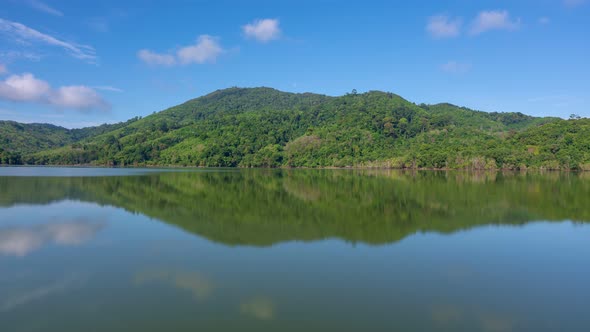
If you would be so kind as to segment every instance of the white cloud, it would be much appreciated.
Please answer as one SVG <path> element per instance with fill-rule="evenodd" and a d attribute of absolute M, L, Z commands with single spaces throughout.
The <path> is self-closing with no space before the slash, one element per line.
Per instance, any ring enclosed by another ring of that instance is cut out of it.
<path fill-rule="evenodd" d="M 90 46 L 77 44 L 61 40 L 28 27 L 20 23 L 6 20 L 0 18 L 0 33 L 4 34 L 14 41 L 23 43 L 24 42 L 35 42 L 51 46 L 59 47 L 67 51 L 72 56 L 78 59 L 84 60 L 93 64 L 97 59 L 94 48 Z"/>
<path fill-rule="evenodd" d="M 7 73 L 8 70 L 7 69 L 5 65 L 4 64 L 0 64 L 0 75 L 3 74 Z"/>
<path fill-rule="evenodd" d="M 429 18 L 428 23 L 426 27 L 427 32 L 432 36 L 436 38 L 447 38 L 459 36 L 462 23 L 461 19 L 457 18 L 453 19 L 446 15 L 437 15 Z"/>
<path fill-rule="evenodd" d="M 54 8 L 53 8 L 46 4 L 40 1 L 36 0 L 27 0 L 26 3 L 31 7 L 35 9 L 46 13 L 51 15 L 58 16 L 63 16 L 62 12 Z"/>
<path fill-rule="evenodd" d="M 540 17 L 538 20 L 539 24 L 545 25 L 550 23 L 550 19 L 547 17 Z"/>
<path fill-rule="evenodd" d="M 12 101 L 23 102 L 40 100 L 49 94 L 51 90 L 50 86 L 47 82 L 36 79 L 31 73 L 26 73 L 22 75 L 12 75 L 5 80 L 0 82 L 0 98 Z"/>
<path fill-rule="evenodd" d="M 473 23 L 470 32 L 473 35 L 477 35 L 487 31 L 494 30 L 514 30 L 519 28 L 520 24 L 520 20 L 512 20 L 508 11 L 504 10 L 497 10 L 493 11 L 483 11 L 478 14 Z"/>
<path fill-rule="evenodd" d="M 449 73 L 456 74 L 460 74 L 468 72 L 471 69 L 472 65 L 468 63 L 463 63 L 455 61 L 450 61 L 440 66 L 442 71 Z"/>
<path fill-rule="evenodd" d="M 98 108 L 99 109 L 107 109 L 110 107 L 108 103 L 102 99 L 102 98 L 94 89 L 84 86 L 65 86 L 57 89 L 50 94 L 49 99 L 49 103 L 56 106 L 66 108 L 79 109 L 81 110 Z"/>
<path fill-rule="evenodd" d="M 187 46 L 182 48 L 177 52 L 177 56 L 180 63 L 185 64 L 196 63 L 201 64 L 207 62 L 215 62 L 216 58 L 224 51 L 219 44 L 216 39 L 208 35 L 200 35 L 195 45 Z"/>
<path fill-rule="evenodd" d="M 174 54 L 159 54 L 146 49 L 143 49 L 138 52 L 138 58 L 148 64 L 153 65 L 171 66 L 173 65 L 180 64 L 185 65 L 195 63 L 199 64 L 208 63 L 214 63 L 219 56 L 225 51 L 219 43 L 217 38 L 207 35 L 202 35 L 197 38 L 196 44 L 182 47 Z"/>
<path fill-rule="evenodd" d="M 159 65 L 170 66 L 175 64 L 176 60 L 173 55 L 163 54 L 158 54 L 147 49 L 143 49 L 137 52 L 138 57 L 143 61 L 148 64 L 153 65 Z"/>
<path fill-rule="evenodd" d="M 16 102 L 31 102 L 47 104 L 62 108 L 69 108 L 81 110 L 98 109 L 108 110 L 110 106 L 94 89 L 84 86 L 65 86 L 54 89 L 46 82 L 36 78 L 31 73 L 25 73 L 21 75 L 11 75 L 5 80 L 0 82 L 0 99 Z"/>
<path fill-rule="evenodd" d="M 261 42 L 268 42 L 280 38 L 281 34 L 281 30 L 279 26 L 279 19 L 261 19 L 245 25 L 242 28 L 243 32 L 247 38 L 253 38 Z"/>

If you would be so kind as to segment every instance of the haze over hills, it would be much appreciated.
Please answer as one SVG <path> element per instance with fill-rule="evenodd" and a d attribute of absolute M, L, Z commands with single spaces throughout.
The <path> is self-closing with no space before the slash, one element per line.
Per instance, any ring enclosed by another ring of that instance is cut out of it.
<path fill-rule="evenodd" d="M 539 118 L 517 113 L 491 113 L 476 111 L 450 104 L 416 105 L 392 93 L 373 91 L 361 94 L 353 93 L 337 97 L 309 93 L 299 94 L 283 92 L 269 88 L 229 88 L 208 94 L 143 118 L 135 118 L 123 123 L 71 130 L 50 125 L 0 122 L 0 164 L 71 165 L 83 164 L 129 166 L 157 165 L 245 167 L 362 167 L 468 169 L 590 169 L 590 119 Z"/>

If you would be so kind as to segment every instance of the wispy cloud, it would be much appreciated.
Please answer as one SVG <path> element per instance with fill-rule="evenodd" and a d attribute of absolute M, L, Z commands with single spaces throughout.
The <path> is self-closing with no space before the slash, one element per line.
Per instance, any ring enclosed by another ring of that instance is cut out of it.
<path fill-rule="evenodd" d="M 90 28 L 97 32 L 102 32 L 100 33 L 108 32 L 110 29 L 109 23 L 107 19 L 103 17 L 96 17 L 88 20 L 87 23 Z"/>
<path fill-rule="evenodd" d="M 51 15 L 62 17 L 64 14 L 60 11 L 47 5 L 47 4 L 37 0 L 25 0 L 25 3 L 31 7 L 39 11 L 41 11 Z"/>
<path fill-rule="evenodd" d="M 159 54 L 152 51 L 145 49 L 139 50 L 137 55 L 139 59 L 148 64 L 152 65 L 156 65 L 171 66 L 176 64 L 176 60 L 174 56 L 169 54 Z"/>
<path fill-rule="evenodd" d="M 21 42 L 38 43 L 50 46 L 59 47 L 63 49 L 73 57 L 92 63 L 96 63 L 97 57 L 94 48 L 90 46 L 78 44 L 61 40 L 52 36 L 38 31 L 18 22 L 14 22 L 0 18 L 0 33 L 16 42 Z"/>
<path fill-rule="evenodd" d="M 6 65 L 2 64 L 0 64 L 0 75 L 7 73 L 8 71 L 6 67 Z"/>
<path fill-rule="evenodd" d="M 241 27 L 244 34 L 247 38 L 252 38 L 260 42 L 270 42 L 268 41 L 279 39 L 281 35 L 281 30 L 279 26 L 280 23 L 278 19 L 260 19 Z"/>
<path fill-rule="evenodd" d="M 153 65 L 170 66 L 180 64 L 185 65 L 195 63 L 199 64 L 210 63 L 214 63 L 221 54 L 225 52 L 225 51 L 219 43 L 218 38 L 208 35 L 200 35 L 195 44 L 182 47 L 174 54 L 160 54 L 147 49 L 143 49 L 138 51 L 137 55 L 139 59 L 148 64 Z"/>
<path fill-rule="evenodd" d="M 11 50 L 12 51 L 0 52 L 0 59 L 7 62 L 11 62 L 18 59 L 25 59 L 27 60 L 36 62 L 41 60 L 42 56 L 41 55 L 36 53 L 19 51 Z"/>
<path fill-rule="evenodd" d="M 550 23 L 551 22 L 550 18 L 546 17 L 540 17 L 538 20 L 539 24 L 545 25 Z"/>
<path fill-rule="evenodd" d="M 109 86 L 94 86 L 95 89 L 100 90 L 114 92 L 119 92 L 117 93 L 124 92 L 123 90 L 115 87 Z"/>
<path fill-rule="evenodd" d="M 429 18 L 426 28 L 426 30 L 432 37 L 437 38 L 448 38 L 455 37 L 459 36 L 462 24 L 462 20 L 459 18 L 452 18 L 446 15 L 436 15 Z"/>
<path fill-rule="evenodd" d="M 584 4 L 588 1 L 586 0 L 563 0 L 564 5 L 571 8 L 572 7 L 576 7 Z"/>
<path fill-rule="evenodd" d="M 456 74 L 462 74 L 467 72 L 471 70 L 472 66 L 470 63 L 463 63 L 455 61 L 451 61 L 444 63 L 440 68 L 441 70 L 447 73 Z"/>
<path fill-rule="evenodd" d="M 103 99 L 94 89 L 84 86 L 64 86 L 54 89 L 45 81 L 35 78 L 33 74 L 27 73 L 20 75 L 12 75 L 0 82 L 0 100 L 4 100 L 16 102 L 30 102 L 48 104 L 60 108 L 65 108 L 81 110 L 99 109 L 104 110 L 110 109 L 110 104 Z"/>
<path fill-rule="evenodd" d="M 493 10 L 491 11 L 483 11 L 479 13 L 473 22 L 470 32 L 471 35 L 477 35 L 488 31 L 495 30 L 515 30 L 519 28 L 520 24 L 520 19 L 514 20 L 511 18 L 509 12 L 505 10 Z"/>
<path fill-rule="evenodd" d="M 112 24 L 117 22 L 128 17 L 128 13 L 124 10 L 115 8 L 111 8 L 107 14 L 90 18 L 85 22 L 90 28 L 96 32 L 103 33 L 110 32 Z"/>

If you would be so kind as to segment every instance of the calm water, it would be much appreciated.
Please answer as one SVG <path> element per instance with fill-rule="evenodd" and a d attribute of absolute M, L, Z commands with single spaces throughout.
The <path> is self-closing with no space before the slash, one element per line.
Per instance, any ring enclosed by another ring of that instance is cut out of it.
<path fill-rule="evenodd" d="M 442 331 L 590 331 L 590 174 L 415 173 L 342 171 L 196 170 L 187 171 L 120 169 L 0 168 L 0 331 L 13 331 Z"/>

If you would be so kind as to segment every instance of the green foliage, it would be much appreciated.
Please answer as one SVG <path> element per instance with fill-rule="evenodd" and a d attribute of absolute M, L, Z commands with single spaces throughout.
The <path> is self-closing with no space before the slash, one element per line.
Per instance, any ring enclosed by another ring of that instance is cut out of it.
<path fill-rule="evenodd" d="M 415 105 L 394 94 L 375 91 L 362 94 L 351 93 L 339 98 L 307 93 L 301 94 L 287 93 L 268 88 L 231 88 L 217 91 L 147 117 L 104 128 L 86 128 L 71 135 L 70 141 L 60 139 L 44 148 L 8 149 L 21 152 L 23 163 L 45 165 L 49 164 L 140 165 L 168 165 L 224 167 L 384 167 L 454 169 L 522 169 L 527 168 L 550 169 L 584 169 L 590 162 L 588 143 L 589 119 L 562 120 L 555 118 L 537 118 L 518 113 L 487 113 L 447 104 Z"/>
<path fill-rule="evenodd" d="M 22 158 L 20 154 L 16 152 L 5 151 L 4 149 L 0 148 L 0 165 L 18 165 L 22 164 Z"/>
<path fill-rule="evenodd" d="M 61 146 L 73 142 L 73 140 L 70 135 L 68 129 L 48 124 L 23 124 L 12 121 L 0 121 L 0 148 L 7 151 L 23 153 L 27 153 L 45 150 Z"/>
<path fill-rule="evenodd" d="M 105 124 L 98 126 L 79 129 L 69 129 L 49 124 L 43 124 L 35 123 L 29 124 L 19 123 L 12 121 L 0 121 L 0 149 L 4 151 L 8 151 L 14 154 L 22 155 L 52 149 L 70 144 L 74 144 L 79 141 L 103 134 L 108 132 L 129 125 L 140 118 L 137 117 L 125 122 L 114 124 Z"/>

